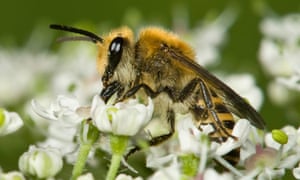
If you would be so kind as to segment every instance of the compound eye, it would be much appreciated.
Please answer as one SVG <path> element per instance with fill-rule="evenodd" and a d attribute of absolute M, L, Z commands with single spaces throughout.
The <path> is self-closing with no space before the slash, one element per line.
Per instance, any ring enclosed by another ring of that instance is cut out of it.
<path fill-rule="evenodd" d="M 114 56 L 120 54 L 121 56 L 123 45 L 123 38 L 119 37 L 118 37 L 114 39 L 111 43 L 109 48 L 110 56 Z"/>
<path fill-rule="evenodd" d="M 121 37 L 115 37 L 117 38 L 113 39 L 109 46 L 108 52 L 109 50 L 108 57 L 108 65 L 105 71 L 105 74 L 103 78 L 104 81 L 108 80 L 113 74 L 122 57 L 123 47 L 124 39 Z"/>

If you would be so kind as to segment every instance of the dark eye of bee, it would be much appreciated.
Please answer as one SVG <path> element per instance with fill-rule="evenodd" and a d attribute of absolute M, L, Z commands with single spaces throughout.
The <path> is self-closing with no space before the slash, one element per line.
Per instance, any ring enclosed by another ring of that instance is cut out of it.
<path fill-rule="evenodd" d="M 121 58 L 123 49 L 123 38 L 119 37 L 116 37 L 111 43 L 109 47 L 109 63 L 112 67 L 114 69 L 119 62 Z"/>
<path fill-rule="evenodd" d="M 102 79 L 104 82 L 108 80 L 113 74 L 115 69 L 120 61 L 122 56 L 123 48 L 124 39 L 121 37 L 115 37 L 117 38 L 113 39 L 109 46 L 108 52 L 108 56 L 109 62 L 107 67 L 105 71 L 105 73 Z"/>

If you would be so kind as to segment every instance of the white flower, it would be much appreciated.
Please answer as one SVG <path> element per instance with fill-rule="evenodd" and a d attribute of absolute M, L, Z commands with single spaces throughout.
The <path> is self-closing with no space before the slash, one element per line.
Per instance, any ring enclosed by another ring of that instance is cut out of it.
<path fill-rule="evenodd" d="M 77 145 L 74 139 L 77 135 L 80 124 L 85 118 L 89 116 L 89 109 L 88 107 L 85 113 L 81 112 L 86 107 L 81 107 L 78 101 L 74 98 L 63 96 L 58 96 L 55 102 L 50 104 L 49 107 L 44 107 L 34 100 L 32 102 L 32 110 L 40 116 L 48 120 L 50 120 L 46 131 L 44 132 L 47 137 L 43 142 L 38 143 L 40 147 L 45 147 L 43 148 L 51 147 L 59 149 L 63 155 L 67 157 L 67 162 L 74 162 L 76 158 L 75 157 L 77 151 L 75 151 Z"/>
<path fill-rule="evenodd" d="M 58 149 L 48 148 L 37 148 L 33 146 L 31 146 L 28 152 L 26 152 L 20 157 L 19 162 L 19 167 L 22 172 L 35 176 L 39 178 L 46 178 L 53 177 L 62 169 L 63 163 L 61 154 L 56 150 Z"/>
<path fill-rule="evenodd" d="M 263 96 L 262 92 L 259 87 L 256 86 L 255 81 L 255 80 L 252 75 L 248 74 L 237 74 L 233 75 L 227 76 L 224 78 L 221 77 L 223 76 L 220 76 L 224 81 L 242 97 L 247 99 L 252 106 L 256 109 L 260 109 L 261 106 L 263 101 Z"/>
<path fill-rule="evenodd" d="M 132 176 L 124 174 L 119 174 L 116 178 L 115 180 L 142 180 L 142 178 L 140 177 L 133 178 Z"/>
<path fill-rule="evenodd" d="M 252 178 L 256 177 L 259 179 L 271 179 L 278 178 L 282 177 L 285 173 L 285 169 L 293 169 L 293 173 L 297 178 L 298 169 L 293 167 L 300 161 L 300 152 L 299 148 L 300 143 L 299 138 L 300 140 L 300 131 L 295 129 L 293 126 L 286 126 L 280 130 L 287 134 L 288 139 L 287 143 L 281 144 L 274 140 L 271 133 L 267 133 L 265 137 L 265 141 L 266 147 L 264 148 L 260 145 L 256 145 L 256 152 L 249 156 L 245 161 L 245 165 L 248 172 L 245 177 Z"/>
<path fill-rule="evenodd" d="M 251 126 L 249 121 L 244 119 L 240 119 L 235 125 L 232 132 L 232 135 L 238 139 L 229 138 L 224 142 L 220 144 L 216 150 L 216 155 L 221 156 L 222 156 L 235 149 L 239 147 L 245 142 L 248 137 L 250 130 L 250 126 Z"/>
<path fill-rule="evenodd" d="M 95 125 L 100 131 L 105 132 L 111 132 L 117 135 L 123 135 L 132 136 L 136 134 L 147 125 L 150 120 L 152 116 L 153 110 L 153 106 L 152 101 L 149 97 L 148 101 L 148 105 L 146 106 L 142 104 L 138 103 L 138 100 L 132 99 L 127 102 L 120 102 L 115 105 L 106 105 L 99 96 L 94 96 L 93 102 L 91 110 L 91 114 L 93 121 Z"/>
<path fill-rule="evenodd" d="M 297 167 L 292 169 L 294 170 L 292 171 L 294 176 L 296 179 L 300 179 L 300 166 Z"/>
<path fill-rule="evenodd" d="M 267 179 L 271 179 L 278 178 L 283 176 L 285 171 L 283 168 L 279 168 L 278 165 L 280 162 L 280 155 L 278 151 L 272 148 L 266 147 L 267 148 L 262 148 L 262 146 L 258 145 L 256 147 L 256 153 L 247 158 L 245 162 L 245 166 L 247 171 L 247 174 L 242 178 L 245 179 L 252 179 L 255 177 L 262 180 Z"/>
<path fill-rule="evenodd" d="M 195 52 L 197 53 L 196 58 L 198 61 L 198 63 L 204 66 L 210 65 L 217 62 L 220 58 L 220 48 L 225 41 L 227 37 L 227 32 L 235 20 L 236 16 L 236 12 L 232 9 L 226 9 L 223 13 L 218 16 L 217 18 L 210 22 L 205 22 L 195 29 L 195 34 L 193 37 L 192 43 L 195 48 Z"/>
<path fill-rule="evenodd" d="M 197 154 L 202 146 L 202 143 L 200 137 L 203 132 L 199 131 L 199 129 L 194 125 L 193 121 L 190 116 L 187 117 L 179 120 L 177 124 L 178 140 L 179 140 L 180 148 L 181 153 L 193 153 Z"/>
<path fill-rule="evenodd" d="M 21 127 L 23 126 L 23 122 L 19 115 L 17 113 L 13 112 L 9 112 L 1 108 L 0 109 L 0 136 L 3 135 L 5 135 L 16 131 Z"/>
<path fill-rule="evenodd" d="M 279 78 L 278 78 L 269 83 L 267 91 L 268 91 L 268 94 L 273 103 L 277 104 L 278 105 L 283 105 L 287 103 L 288 102 L 293 99 L 293 97 L 291 91 L 289 91 L 288 87 L 284 86 L 283 85 L 280 81 L 279 83 Z"/>
<path fill-rule="evenodd" d="M 10 49 L 6 50 L 0 48 L 0 80 L 1 84 L 0 89 L 0 99 L 2 105 L 11 104 L 9 105 L 16 104 L 22 99 L 26 98 L 32 94 L 36 87 L 37 81 L 46 77 L 45 75 L 48 69 L 57 68 L 55 64 L 56 60 L 53 56 L 42 51 L 37 51 L 34 53 L 26 48 L 14 50 Z"/>
<path fill-rule="evenodd" d="M 295 166 L 295 164 L 299 162 L 300 160 L 300 149 L 299 151 L 300 145 L 300 134 L 299 130 L 297 130 L 292 126 L 286 126 L 280 130 L 286 133 L 288 137 L 288 141 L 286 144 L 282 145 L 275 141 L 272 137 L 271 133 L 268 133 L 265 137 L 265 142 L 267 146 L 275 149 L 279 151 L 281 159 L 280 160 L 280 164 L 278 164 L 278 167 L 283 168 L 287 168 L 289 169 Z"/>
<path fill-rule="evenodd" d="M 94 178 L 92 174 L 93 173 L 88 173 L 84 174 L 78 177 L 76 180 L 94 180 Z"/>
<path fill-rule="evenodd" d="M 298 72 L 296 73 L 298 74 L 294 74 L 289 77 L 280 77 L 278 78 L 278 82 L 285 86 L 286 87 L 290 89 L 291 89 L 295 90 L 300 91 L 300 71 Z"/>
<path fill-rule="evenodd" d="M 39 147 L 47 148 L 50 147 L 59 149 L 61 153 L 66 159 L 68 163 L 73 163 L 76 161 L 77 151 L 78 146 L 76 142 L 74 142 L 74 138 L 75 138 L 77 134 L 77 130 L 76 128 L 64 127 L 54 124 L 50 124 L 46 133 L 47 133 L 47 137 L 44 141 L 40 142 L 37 143 Z"/>
<path fill-rule="evenodd" d="M 215 170 L 211 168 L 209 168 L 205 170 L 203 174 L 197 175 L 199 176 L 201 176 L 196 178 L 196 179 L 207 180 L 234 180 L 233 176 L 231 175 L 233 174 L 228 173 L 224 173 L 220 174 Z"/>
<path fill-rule="evenodd" d="M 25 180 L 25 179 L 24 175 L 20 172 L 16 171 L 6 172 L 8 173 L 2 173 L 0 170 L 0 179 L 3 180 Z"/>
<path fill-rule="evenodd" d="M 161 167 L 155 172 L 154 173 L 148 180 L 171 180 L 169 179 L 175 180 L 179 180 L 181 176 L 180 167 L 179 163 L 178 163 L 176 158 L 174 158 L 171 163 L 171 164 L 165 167 Z"/>
<path fill-rule="evenodd" d="M 46 119 L 54 121 L 58 121 L 65 124 L 73 126 L 78 124 L 84 119 L 78 115 L 77 111 L 80 107 L 79 103 L 76 99 L 68 97 L 63 96 L 59 95 L 61 96 L 58 96 L 55 102 L 51 104 L 49 108 L 42 107 L 39 103 L 34 100 L 32 102 L 32 107 L 35 112 L 42 117 Z"/>
<path fill-rule="evenodd" d="M 290 14 L 284 17 L 276 18 L 266 18 L 262 21 L 261 26 L 261 30 L 264 36 L 262 40 L 259 54 L 259 58 L 266 72 L 267 72 L 279 80 L 278 82 L 287 87 L 291 89 L 300 90 L 299 86 L 300 72 L 300 63 L 299 59 L 300 53 L 300 48 L 299 43 L 300 33 L 299 29 L 300 25 L 300 14 Z"/>

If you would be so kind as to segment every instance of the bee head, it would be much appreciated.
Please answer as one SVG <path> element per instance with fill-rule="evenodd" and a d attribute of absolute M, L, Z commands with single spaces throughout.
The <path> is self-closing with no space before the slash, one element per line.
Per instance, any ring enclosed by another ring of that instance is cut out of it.
<path fill-rule="evenodd" d="M 117 29 L 111 32 L 103 38 L 103 43 L 99 43 L 97 44 L 99 48 L 98 52 L 97 67 L 98 71 L 102 77 L 102 79 L 104 86 L 114 81 L 118 81 L 124 83 L 130 83 L 135 77 L 135 72 L 133 68 L 134 60 L 134 44 L 133 33 L 128 27 L 122 27 L 124 28 Z"/>
<path fill-rule="evenodd" d="M 90 41 L 94 43 L 98 46 L 98 50 L 97 69 L 101 76 L 104 86 L 106 86 L 110 83 L 114 81 L 119 81 L 125 83 L 127 83 L 133 80 L 135 76 L 135 72 L 133 68 L 134 52 L 134 47 L 133 32 L 129 28 L 125 27 L 118 29 L 113 31 L 103 38 L 91 32 L 77 28 L 62 25 L 52 24 L 50 28 L 58 30 L 67 31 L 83 35 L 85 36 L 73 37 L 64 37 L 59 39 L 59 41 L 82 40 Z"/>

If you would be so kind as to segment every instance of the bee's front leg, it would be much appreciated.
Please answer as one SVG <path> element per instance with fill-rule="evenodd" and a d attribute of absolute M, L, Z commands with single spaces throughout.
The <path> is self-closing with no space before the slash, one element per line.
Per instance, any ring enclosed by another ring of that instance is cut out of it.
<path fill-rule="evenodd" d="M 104 88 L 100 93 L 100 96 L 106 103 L 110 97 L 117 92 L 119 95 L 122 91 L 123 93 L 124 88 L 120 82 L 116 81 L 115 81 L 111 83 Z"/>

